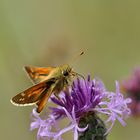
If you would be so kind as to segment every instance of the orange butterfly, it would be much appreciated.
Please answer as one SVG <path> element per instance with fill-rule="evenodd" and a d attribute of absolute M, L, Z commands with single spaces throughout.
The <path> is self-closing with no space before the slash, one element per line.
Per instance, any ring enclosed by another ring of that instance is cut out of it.
<path fill-rule="evenodd" d="M 52 93 L 58 98 L 59 98 L 58 94 L 71 83 L 73 77 L 77 75 L 79 75 L 78 74 L 74 72 L 70 66 L 66 64 L 67 65 L 64 65 L 56 67 L 49 67 L 47 68 L 39 67 L 25 66 L 25 69 L 31 79 L 35 85 L 20 93 L 11 99 L 11 101 L 14 105 L 21 106 L 32 105 L 36 104 L 37 106 L 37 112 L 40 113 L 43 109 L 48 100 Z"/>

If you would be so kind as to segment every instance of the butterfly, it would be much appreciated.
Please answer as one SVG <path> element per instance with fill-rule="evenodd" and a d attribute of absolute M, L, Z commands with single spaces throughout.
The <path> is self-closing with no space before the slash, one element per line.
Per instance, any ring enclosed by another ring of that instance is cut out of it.
<path fill-rule="evenodd" d="M 59 100 L 59 93 L 67 87 L 72 81 L 73 77 L 74 77 L 79 74 L 73 71 L 73 69 L 68 65 L 66 64 L 61 66 L 55 67 L 39 67 L 29 66 L 25 66 L 25 69 L 32 81 L 35 85 L 34 85 L 26 90 L 18 94 L 11 99 L 12 104 L 19 106 L 22 106 L 37 105 L 37 107 L 36 111 L 39 113 L 42 111 L 48 101 L 49 97 L 54 93 L 54 94 Z"/>

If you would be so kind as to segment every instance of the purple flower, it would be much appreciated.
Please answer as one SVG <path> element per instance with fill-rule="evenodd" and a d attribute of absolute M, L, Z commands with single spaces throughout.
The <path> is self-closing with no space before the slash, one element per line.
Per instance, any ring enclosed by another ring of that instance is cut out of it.
<path fill-rule="evenodd" d="M 72 113 L 71 114 L 64 108 L 63 108 L 67 116 L 71 122 L 71 124 L 67 127 L 58 132 L 56 136 L 55 134 L 55 137 L 56 139 L 62 135 L 64 133 L 68 131 L 73 129 L 74 131 L 74 140 L 77 140 L 78 138 L 78 130 L 79 132 L 83 132 L 89 127 L 87 126 L 84 128 L 79 128 L 76 120 L 75 111 L 73 106 Z"/>
<path fill-rule="evenodd" d="M 128 104 L 132 101 L 131 100 L 130 98 L 124 99 L 123 95 L 120 93 L 119 84 L 116 80 L 116 93 L 110 92 L 106 92 L 106 95 L 104 99 L 105 101 L 100 102 L 99 104 L 100 108 L 99 106 L 96 110 L 101 113 L 106 114 L 108 117 L 107 121 L 106 122 L 106 123 L 110 122 L 112 123 L 107 132 L 105 133 L 108 133 L 110 131 L 114 124 L 117 119 L 124 127 L 126 125 L 125 121 L 123 119 L 128 117 L 129 116 L 131 112 L 127 105 Z"/>
<path fill-rule="evenodd" d="M 62 93 L 65 95 L 63 96 L 62 96 L 61 100 L 55 99 L 57 98 L 52 98 L 52 101 L 59 106 L 56 108 L 49 108 L 51 109 L 54 116 L 58 119 L 62 117 L 68 116 L 67 115 L 63 108 L 65 108 L 71 115 L 72 113 L 73 106 L 75 109 L 75 115 L 77 122 L 81 116 L 86 112 L 90 112 L 89 111 L 94 109 L 101 101 L 104 95 L 105 87 L 104 89 L 103 83 L 102 85 L 100 81 L 92 80 L 90 80 L 90 79 L 89 75 L 87 80 L 78 80 L 80 79 L 75 80 L 71 89 L 69 89 L 70 91 Z"/>
<path fill-rule="evenodd" d="M 30 125 L 30 130 L 37 129 L 38 127 L 37 139 L 43 138 L 42 139 L 46 137 L 51 138 L 52 138 L 57 134 L 53 132 L 51 132 L 51 130 L 53 127 L 57 130 L 59 130 L 57 122 L 53 116 L 51 115 L 47 116 L 49 117 L 47 118 L 42 119 L 39 115 L 35 110 L 36 109 L 33 109 L 31 119 L 32 117 L 32 121 Z"/>
<path fill-rule="evenodd" d="M 132 115 L 137 116 L 139 116 L 140 114 L 140 68 L 136 68 L 133 72 L 132 76 L 127 80 L 123 81 L 122 86 L 122 87 L 124 90 L 124 91 L 127 95 L 127 96 L 131 98 L 132 100 L 131 104 L 129 104 L 130 110 L 131 108 Z"/>
<path fill-rule="evenodd" d="M 122 94 L 119 91 L 119 85 L 117 81 L 116 84 L 116 93 L 106 91 L 104 85 L 101 81 L 96 79 L 92 80 L 91 81 L 90 76 L 88 76 L 87 80 L 79 79 L 75 80 L 72 85 L 67 91 L 63 91 L 61 94 L 61 100 L 59 100 L 54 97 L 51 98 L 52 102 L 53 102 L 58 106 L 54 107 L 50 107 L 50 115 L 46 115 L 44 119 L 41 119 L 33 110 L 33 114 L 34 118 L 32 123 L 31 124 L 31 129 L 39 128 L 38 129 L 38 135 L 37 133 L 38 138 L 48 138 L 48 139 L 52 138 L 55 140 L 59 139 L 60 140 L 62 139 L 62 134 L 63 134 L 68 131 L 72 130 L 74 133 L 74 140 L 78 140 L 78 133 L 86 131 L 88 128 L 88 124 L 84 127 L 80 128 L 79 125 L 80 118 L 84 116 L 84 114 L 88 113 L 89 112 L 93 112 L 97 114 L 101 113 L 107 115 L 108 117 L 106 124 L 111 123 L 106 133 L 106 134 L 109 133 L 116 120 L 117 120 L 123 125 L 125 125 L 124 118 L 128 116 L 130 114 L 130 110 L 128 109 L 127 105 L 130 101 L 130 99 L 124 99 Z M 58 128 L 58 123 L 64 119 L 64 118 L 68 118 L 70 122 L 69 123 L 65 128 Z"/>

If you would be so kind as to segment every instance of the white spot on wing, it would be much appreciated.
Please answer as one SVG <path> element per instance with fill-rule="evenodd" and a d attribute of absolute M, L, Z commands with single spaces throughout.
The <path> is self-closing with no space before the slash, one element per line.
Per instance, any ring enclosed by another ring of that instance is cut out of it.
<path fill-rule="evenodd" d="M 19 101 L 24 101 L 25 99 L 24 98 L 20 98 Z"/>
<path fill-rule="evenodd" d="M 21 93 L 21 96 L 25 96 L 25 93 Z"/>

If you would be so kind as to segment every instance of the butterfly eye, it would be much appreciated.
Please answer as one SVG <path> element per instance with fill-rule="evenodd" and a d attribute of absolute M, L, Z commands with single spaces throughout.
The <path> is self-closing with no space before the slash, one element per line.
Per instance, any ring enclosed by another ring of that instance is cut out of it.
<path fill-rule="evenodd" d="M 66 71 L 64 71 L 63 74 L 64 76 L 68 76 L 70 74 Z"/>

